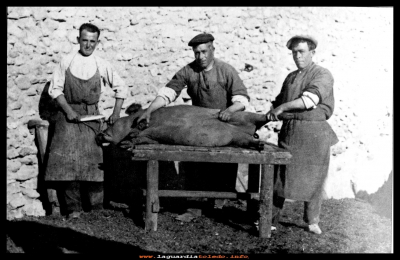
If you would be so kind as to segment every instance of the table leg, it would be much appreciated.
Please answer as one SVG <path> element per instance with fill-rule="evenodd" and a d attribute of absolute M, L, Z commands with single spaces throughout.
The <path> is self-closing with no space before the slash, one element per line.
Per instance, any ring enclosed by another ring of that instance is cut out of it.
<path fill-rule="evenodd" d="M 259 233 L 259 237 L 264 238 L 271 238 L 272 209 L 273 203 L 273 188 L 274 166 L 270 165 L 263 164 L 261 167 L 261 177 L 260 200 L 260 206 Z"/>
<path fill-rule="evenodd" d="M 247 192 L 250 193 L 259 193 L 260 183 L 260 165 L 258 164 L 249 164 L 248 173 L 248 187 Z M 247 211 L 252 221 L 255 221 L 259 219 L 259 212 L 258 214 L 259 206 L 259 201 L 255 199 L 248 199 L 247 202 Z"/>
<path fill-rule="evenodd" d="M 147 180 L 146 203 L 146 212 L 145 231 L 157 231 L 157 222 L 159 207 L 158 185 L 159 169 L 157 160 L 149 160 L 147 166 Z"/>

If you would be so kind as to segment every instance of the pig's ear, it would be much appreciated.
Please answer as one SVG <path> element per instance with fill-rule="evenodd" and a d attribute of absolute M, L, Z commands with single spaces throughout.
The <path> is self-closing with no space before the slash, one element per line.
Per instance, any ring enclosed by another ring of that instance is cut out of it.
<path fill-rule="evenodd" d="M 125 111 L 126 114 L 130 115 L 134 114 L 140 110 L 142 109 L 142 105 L 140 104 L 134 103 L 132 104 L 128 107 L 127 108 Z"/>

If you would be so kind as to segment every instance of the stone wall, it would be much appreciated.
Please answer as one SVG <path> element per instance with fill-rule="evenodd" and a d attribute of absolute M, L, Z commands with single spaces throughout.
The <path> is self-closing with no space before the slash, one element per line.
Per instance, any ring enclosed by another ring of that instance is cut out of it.
<path fill-rule="evenodd" d="M 39 118 L 38 103 L 46 81 L 50 80 L 54 69 L 62 56 L 78 49 L 77 40 L 79 26 L 85 22 L 95 23 L 101 30 L 100 42 L 96 53 L 113 64 L 129 87 L 129 97 L 124 103 L 123 109 L 135 101 L 146 107 L 153 100 L 158 89 L 165 85 L 180 68 L 193 60 L 193 53 L 187 42 L 200 32 L 211 32 L 215 38 L 215 56 L 231 64 L 236 68 L 248 89 L 253 110 L 258 113 L 266 113 L 275 97 L 279 92 L 284 79 L 288 73 L 296 69 L 289 50 L 285 46 L 288 39 L 295 34 L 312 34 L 320 41 L 313 61 L 330 70 L 335 78 L 334 90 L 336 102 L 335 113 L 329 121 L 341 141 L 332 148 L 331 164 L 328 181 L 325 188 L 327 198 L 352 198 L 360 189 L 372 194 L 384 183 L 392 169 L 393 111 L 392 105 L 393 77 L 393 8 L 294 7 L 68 7 L 8 7 L 7 12 L 7 207 L 7 219 L 17 218 L 27 215 L 42 216 L 44 212 L 37 190 L 38 171 L 37 150 L 32 133 L 27 129 L 27 123 L 30 119 Z M 101 113 L 110 116 L 114 102 L 111 90 L 105 89 L 100 102 Z M 277 135 L 274 129 L 280 126 L 276 123 L 271 123 L 258 132 L 262 139 L 276 143 Z M 245 63 L 251 64 L 255 69 L 250 72 L 244 71 Z M 185 103 L 181 96 L 174 104 Z"/>

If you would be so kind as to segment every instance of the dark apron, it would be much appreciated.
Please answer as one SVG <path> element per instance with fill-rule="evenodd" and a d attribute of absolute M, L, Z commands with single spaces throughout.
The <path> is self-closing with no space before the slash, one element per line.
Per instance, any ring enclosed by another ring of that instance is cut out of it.
<path fill-rule="evenodd" d="M 185 188 L 188 190 L 213 191 L 225 191 L 234 192 L 235 190 L 238 165 L 237 163 L 221 163 L 199 162 L 185 162 L 181 163 L 183 172 L 189 172 L 189 174 L 185 174 Z M 192 104 L 196 106 L 208 108 L 219 109 L 223 112 L 231 103 L 229 99 L 227 91 L 222 87 L 218 81 L 208 81 L 207 72 L 203 71 L 199 73 L 199 80 L 197 85 L 197 89 L 188 89 L 188 93 L 192 98 Z"/>
<path fill-rule="evenodd" d="M 206 72 L 202 71 L 197 75 L 199 75 L 198 84 L 195 84 L 192 88 L 188 88 L 188 93 L 190 97 L 191 95 L 193 105 L 201 107 L 224 110 L 232 104 L 230 98 L 232 97 L 228 97 L 228 93 L 224 87 L 218 82 L 218 77 L 212 80 L 208 80 L 208 78 L 213 76 L 214 71 Z"/>
<path fill-rule="evenodd" d="M 291 119 L 293 120 L 284 120 L 279 136 L 279 146 L 290 151 L 293 157 L 289 165 L 281 166 L 277 166 L 277 176 L 275 186 L 278 196 L 290 199 L 304 201 L 310 201 L 315 197 L 320 196 L 328 173 L 330 157 L 330 147 L 337 142 L 336 136 L 329 124 L 325 121 L 310 121 Z"/>
<path fill-rule="evenodd" d="M 46 170 L 45 181 L 91 181 L 100 182 L 104 180 L 103 169 L 103 156 L 101 147 L 96 144 L 95 140 L 96 130 L 100 129 L 100 121 L 91 121 L 76 123 L 68 122 L 65 113 L 60 110 L 55 116 L 54 133 L 50 139 L 49 155 Z M 67 68 L 64 89 L 64 95 L 69 105 L 80 115 L 99 115 L 98 105 L 101 89 L 101 79 L 98 67 L 94 76 L 87 80 L 83 80 L 76 77 Z"/>
<path fill-rule="evenodd" d="M 320 196 L 328 173 L 330 157 L 330 147 L 338 142 L 337 136 L 331 127 L 325 119 L 325 114 L 318 106 L 310 113 L 294 113 L 297 119 L 284 120 L 278 138 L 278 145 L 283 148 L 287 149 L 292 155 L 291 164 L 284 166 L 276 166 L 275 188 L 278 196 L 290 199 L 304 201 L 310 201 Z M 303 84 L 300 83 L 305 79 L 307 71 L 302 74 L 297 74 L 295 78 L 288 84 L 283 96 L 282 103 L 291 101 L 299 97 L 303 90 Z"/>

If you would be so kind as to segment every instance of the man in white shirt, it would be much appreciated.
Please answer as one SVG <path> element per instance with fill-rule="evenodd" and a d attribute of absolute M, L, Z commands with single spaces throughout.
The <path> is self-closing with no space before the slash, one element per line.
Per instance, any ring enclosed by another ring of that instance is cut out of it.
<path fill-rule="evenodd" d="M 81 25 L 77 39 L 80 46 L 79 52 L 73 53 L 63 57 L 60 63 L 55 69 L 49 90 L 49 95 L 56 100 L 60 107 L 59 111 L 54 117 L 54 122 L 49 140 L 49 153 L 45 175 L 45 180 L 49 182 L 56 182 L 61 196 L 65 199 L 68 217 L 77 218 L 83 210 L 82 205 L 88 204 L 88 210 L 102 208 L 104 194 L 103 189 L 104 174 L 101 168 L 103 161 L 102 149 L 95 142 L 96 131 L 100 129 L 100 121 L 79 122 L 80 116 L 99 115 L 98 104 L 103 87 L 111 87 L 115 93 L 116 100 L 113 112 L 109 119 L 109 123 L 114 123 L 119 117 L 123 102 L 127 95 L 127 87 L 114 69 L 108 62 L 93 54 L 99 42 L 100 30 L 92 24 L 86 23 Z"/>

